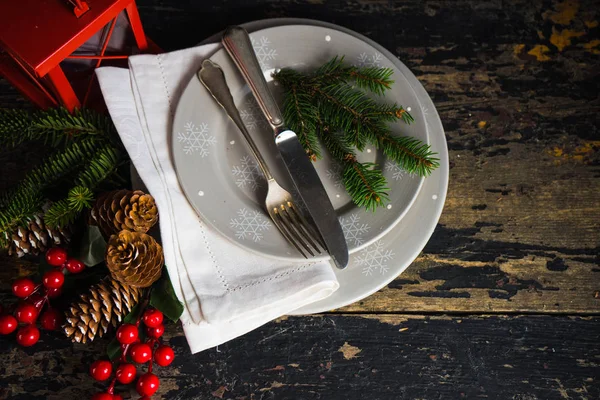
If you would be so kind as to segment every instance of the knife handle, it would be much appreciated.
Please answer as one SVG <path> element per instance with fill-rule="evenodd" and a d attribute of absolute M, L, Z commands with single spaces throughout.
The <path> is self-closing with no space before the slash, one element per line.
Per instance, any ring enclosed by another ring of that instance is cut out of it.
<path fill-rule="evenodd" d="M 226 50 L 234 62 L 252 91 L 263 113 L 276 134 L 283 128 L 283 119 L 280 111 L 271 92 L 268 87 L 264 76 L 253 48 L 250 38 L 246 30 L 239 26 L 233 26 L 226 29 L 222 39 L 222 42 Z"/>

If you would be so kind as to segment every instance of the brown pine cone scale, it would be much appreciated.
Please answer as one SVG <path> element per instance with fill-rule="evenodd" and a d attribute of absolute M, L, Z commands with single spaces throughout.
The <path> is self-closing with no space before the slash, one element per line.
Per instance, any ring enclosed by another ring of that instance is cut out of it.
<path fill-rule="evenodd" d="M 160 277 L 164 263 L 164 258 L 162 248 L 153 237 L 144 233 L 134 232 L 123 230 L 119 234 L 111 236 L 108 242 L 106 253 L 106 263 L 108 268 L 111 272 L 113 278 L 124 284 L 136 287 L 147 287 L 151 285 Z"/>
<path fill-rule="evenodd" d="M 123 230 L 126 230 L 145 233 L 153 226 L 155 225 L 158 219 L 158 210 L 155 203 L 154 198 L 150 195 L 138 190 L 134 191 L 124 189 L 104 193 L 98 198 L 90 212 L 90 224 L 97 225 L 107 238 Z"/>

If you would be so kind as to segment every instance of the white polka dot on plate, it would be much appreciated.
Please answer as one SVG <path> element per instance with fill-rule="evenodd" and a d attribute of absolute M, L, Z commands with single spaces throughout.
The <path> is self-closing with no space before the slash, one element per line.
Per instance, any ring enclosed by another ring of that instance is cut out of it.
<path fill-rule="evenodd" d="M 205 193 L 203 191 L 199 191 L 198 194 L 200 196 L 204 196 Z"/>
<path fill-rule="evenodd" d="M 389 209 L 393 208 L 392 207 L 391 203 L 390 205 L 389 203 L 386 208 Z"/>
<path fill-rule="evenodd" d="M 327 42 L 331 41 L 331 36 L 330 35 L 326 35 L 325 39 Z"/>
<path fill-rule="evenodd" d="M 232 145 L 236 144 L 235 143 L 235 140 L 231 140 L 230 143 Z"/>
<path fill-rule="evenodd" d="M 433 200 L 437 200 L 438 196 L 434 194 L 432 197 Z"/>

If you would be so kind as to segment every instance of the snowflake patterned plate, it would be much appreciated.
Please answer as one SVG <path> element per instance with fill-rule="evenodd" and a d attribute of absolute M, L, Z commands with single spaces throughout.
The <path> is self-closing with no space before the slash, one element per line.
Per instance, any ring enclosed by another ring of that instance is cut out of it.
<path fill-rule="evenodd" d="M 380 46 L 348 30 L 329 24 L 306 20 L 284 20 L 283 24 L 270 19 L 247 24 L 259 62 L 276 97 L 281 101 L 280 94 L 270 75 L 275 69 L 286 67 L 313 69 L 335 55 L 344 55 L 347 61 L 362 66 L 381 66 L 393 68 L 395 84 L 385 99 L 410 109 L 416 121 L 409 126 L 399 123 L 391 126 L 395 134 L 413 136 L 429 143 L 440 155 L 441 167 L 426 179 L 409 175 L 387 160 L 375 148 L 368 148 L 358 156 L 361 160 L 378 163 L 384 172 L 391 190 L 389 204 L 373 213 L 354 207 L 341 184 L 339 168 L 326 155 L 315 166 L 337 211 L 352 255 L 350 266 L 344 271 L 335 271 L 340 281 L 340 289 L 329 298 L 299 311 L 299 313 L 319 312 L 349 304 L 375 291 L 402 271 L 417 255 L 428 239 L 441 211 L 447 187 L 447 151 L 442 127 L 431 100 L 414 76 L 401 62 Z M 197 80 L 193 78 L 184 91 L 177 108 L 173 126 L 172 144 L 174 161 L 183 191 L 202 219 L 231 241 L 254 252 L 278 258 L 302 262 L 302 258 L 279 234 L 261 207 L 265 196 L 266 184 L 241 135 Z M 224 51 L 220 49 L 210 58 L 223 68 L 241 116 L 279 182 L 289 189 L 289 180 L 279 159 L 272 135 L 249 90 Z M 430 200 L 422 199 L 425 187 Z M 412 213 L 415 208 L 422 209 L 418 215 Z M 421 208 L 427 202 L 426 212 Z"/>

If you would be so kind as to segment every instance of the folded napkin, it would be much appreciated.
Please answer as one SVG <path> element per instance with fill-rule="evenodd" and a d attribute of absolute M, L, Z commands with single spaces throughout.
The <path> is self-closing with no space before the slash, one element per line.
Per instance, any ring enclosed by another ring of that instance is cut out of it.
<path fill-rule="evenodd" d="M 178 182 L 170 150 L 173 116 L 181 93 L 200 67 L 202 60 L 210 56 L 220 45 L 212 44 L 160 55 L 140 55 L 129 58 L 129 69 L 109 67 L 99 68 L 97 74 L 104 98 L 113 121 L 134 165 L 148 190 L 155 198 L 160 214 L 160 229 L 166 265 L 177 296 L 186 307 L 181 319 L 186 337 L 193 353 L 221 344 L 303 306 L 327 297 L 340 287 L 328 262 L 284 262 L 249 252 L 229 241 L 203 222 L 188 202 Z"/>

